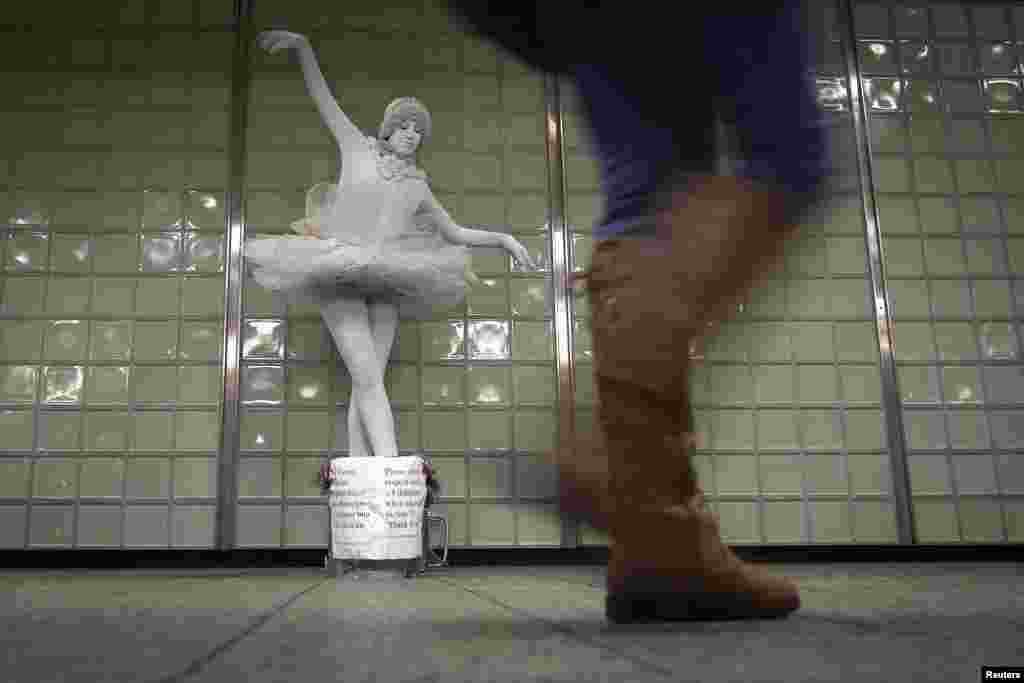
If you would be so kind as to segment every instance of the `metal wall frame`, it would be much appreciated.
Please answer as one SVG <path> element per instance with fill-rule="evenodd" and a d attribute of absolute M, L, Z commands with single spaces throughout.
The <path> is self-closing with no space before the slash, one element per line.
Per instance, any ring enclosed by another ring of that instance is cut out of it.
<path fill-rule="evenodd" d="M 224 550 L 236 547 L 237 472 L 240 444 L 240 355 L 243 272 L 242 251 L 245 228 L 245 193 L 247 119 L 252 71 L 250 57 L 253 35 L 252 0 L 236 0 L 235 26 L 236 42 L 232 66 L 232 91 L 229 142 L 229 164 L 223 377 L 222 431 L 219 455 L 216 548 Z M 874 186 L 866 100 L 861 88 L 861 66 L 857 58 L 853 0 L 834 0 L 843 26 L 843 55 L 851 100 L 861 196 L 882 383 L 882 404 L 893 485 L 892 495 L 899 545 L 916 545 L 903 416 L 893 347 L 894 331 Z M 574 440 L 575 401 L 572 305 L 573 297 L 569 282 L 572 242 L 566 215 L 566 182 L 562 109 L 564 101 L 557 76 L 544 76 L 545 115 L 545 142 L 548 177 L 548 226 L 550 233 L 559 412 L 559 446 L 571 448 Z M 562 525 L 562 548 L 579 546 L 579 526 L 568 519 Z"/>

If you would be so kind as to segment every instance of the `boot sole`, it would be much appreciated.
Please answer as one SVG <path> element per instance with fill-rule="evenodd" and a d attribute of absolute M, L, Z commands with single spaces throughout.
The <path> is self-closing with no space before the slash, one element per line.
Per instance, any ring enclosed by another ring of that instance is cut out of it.
<path fill-rule="evenodd" d="M 798 609 L 799 604 L 769 608 L 753 604 L 750 600 L 737 596 L 725 594 L 662 592 L 632 592 L 611 594 L 606 597 L 605 612 L 608 621 L 619 624 L 673 622 L 765 619 L 783 618 Z"/>

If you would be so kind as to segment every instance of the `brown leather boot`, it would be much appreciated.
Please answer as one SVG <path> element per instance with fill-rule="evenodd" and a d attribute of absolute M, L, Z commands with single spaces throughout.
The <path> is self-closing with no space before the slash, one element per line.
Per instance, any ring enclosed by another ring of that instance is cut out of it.
<path fill-rule="evenodd" d="M 659 239 L 606 241 L 596 247 L 588 283 L 591 301 L 600 440 L 608 462 L 607 488 L 594 487 L 596 459 L 582 468 L 586 475 L 576 479 L 577 488 L 598 491 L 596 508 L 607 518 L 611 539 L 606 614 L 613 621 L 700 619 L 780 616 L 800 606 L 796 586 L 740 561 L 722 542 L 715 516 L 704 508 L 692 464 L 693 426 L 688 394 L 689 346 L 710 321 L 716 320 L 776 258 L 786 233 L 779 197 L 732 178 L 708 178 L 673 198 L 659 214 Z"/>

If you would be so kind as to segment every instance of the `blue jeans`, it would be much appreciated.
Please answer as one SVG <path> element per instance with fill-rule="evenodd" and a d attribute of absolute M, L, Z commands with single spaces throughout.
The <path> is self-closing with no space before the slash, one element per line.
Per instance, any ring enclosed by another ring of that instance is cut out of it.
<path fill-rule="evenodd" d="M 807 47 L 801 2 L 795 0 L 734 12 L 673 2 L 671 12 L 659 2 L 647 0 L 589 2 L 585 0 L 452 0 L 469 24 L 537 68 L 566 75 L 574 81 L 588 117 L 601 173 L 606 212 L 594 230 L 597 239 L 617 236 L 645 226 L 658 192 L 679 175 L 712 172 L 716 156 L 714 126 L 716 116 L 732 126 L 738 137 L 742 159 L 740 174 L 782 188 L 793 200 L 792 212 L 797 215 L 816 199 L 827 170 L 826 143 L 808 69 Z"/>

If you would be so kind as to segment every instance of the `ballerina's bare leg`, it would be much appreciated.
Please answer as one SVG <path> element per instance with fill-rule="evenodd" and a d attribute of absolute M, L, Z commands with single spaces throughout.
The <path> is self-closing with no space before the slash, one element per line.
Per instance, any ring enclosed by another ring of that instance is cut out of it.
<path fill-rule="evenodd" d="M 368 308 L 371 334 L 373 338 L 377 357 L 382 375 L 384 374 L 396 335 L 398 320 L 398 310 L 394 304 L 383 302 L 368 302 Z M 348 427 L 349 453 L 351 457 L 363 457 L 372 455 L 362 416 L 355 398 L 355 388 L 353 387 L 349 400 Z"/>
<path fill-rule="evenodd" d="M 370 447 L 374 455 L 385 457 L 398 456 L 393 417 L 384 386 L 382 365 L 379 361 L 371 329 L 369 309 L 365 300 L 345 298 L 322 304 L 321 313 L 333 337 L 352 380 L 352 406 L 357 410 L 365 428 Z"/>

